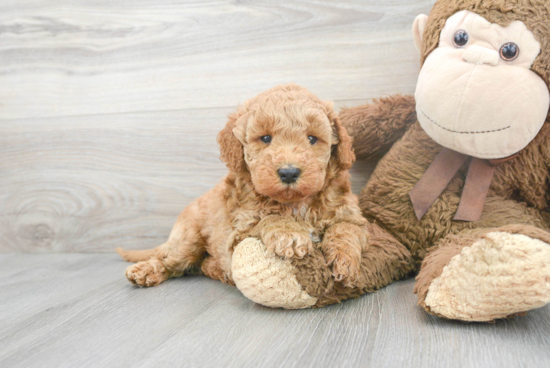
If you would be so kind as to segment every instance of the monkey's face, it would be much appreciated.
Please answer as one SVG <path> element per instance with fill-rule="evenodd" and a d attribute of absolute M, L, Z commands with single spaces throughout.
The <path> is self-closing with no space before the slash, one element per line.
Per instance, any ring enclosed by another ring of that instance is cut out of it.
<path fill-rule="evenodd" d="M 461 11 L 448 18 L 441 32 L 439 46 L 427 57 L 420 73 L 416 93 L 418 119 L 422 127 L 430 137 L 443 146 L 474 157 L 489 159 L 508 157 L 520 151 L 527 146 L 539 132 L 547 117 L 550 105 L 550 95 L 546 83 L 530 69 L 541 50 L 540 43 L 522 21 L 515 21 L 505 28 L 491 23 L 479 15 L 469 11 Z M 415 36 L 421 37 L 426 18 L 419 17 L 415 23 Z"/>

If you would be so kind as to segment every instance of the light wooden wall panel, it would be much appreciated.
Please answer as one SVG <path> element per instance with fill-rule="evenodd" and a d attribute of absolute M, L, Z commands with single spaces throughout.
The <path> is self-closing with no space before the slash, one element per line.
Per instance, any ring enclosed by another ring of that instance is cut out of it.
<path fill-rule="evenodd" d="M 299 83 L 326 100 L 335 100 L 338 106 L 360 104 L 366 99 L 397 92 L 413 93 L 419 65 L 410 30 L 415 14 L 429 11 L 433 0 L 313 1 L 185 1 L 151 0 L 74 2 L 75 1 L 2 1 L 0 5 L 0 251 L 48 252 L 53 251 L 110 251 L 115 246 L 144 249 L 164 241 L 178 213 L 195 198 L 209 189 L 225 174 L 214 139 L 237 104 L 274 85 L 289 82 Z M 365 182 L 373 164 L 360 163 L 353 169 L 354 191 L 358 191 Z"/>

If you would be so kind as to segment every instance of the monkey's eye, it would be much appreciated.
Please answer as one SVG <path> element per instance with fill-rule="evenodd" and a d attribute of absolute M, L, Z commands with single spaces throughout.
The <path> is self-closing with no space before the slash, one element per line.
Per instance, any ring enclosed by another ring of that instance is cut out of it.
<path fill-rule="evenodd" d="M 267 144 L 271 143 L 272 139 L 272 136 L 268 135 L 264 136 L 263 136 L 260 138 L 262 142 L 266 143 Z"/>
<path fill-rule="evenodd" d="M 501 58 L 506 61 L 512 61 L 516 59 L 519 56 L 520 50 L 518 45 L 512 42 L 510 42 L 505 44 L 501 47 L 500 54 Z"/>
<path fill-rule="evenodd" d="M 463 30 L 460 30 L 456 32 L 454 36 L 453 43 L 457 48 L 463 47 L 467 44 L 469 40 L 469 36 L 467 32 Z"/>
<path fill-rule="evenodd" d="M 309 135 L 311 136 L 308 136 L 308 138 L 310 142 L 311 145 L 314 145 L 317 141 L 318 140 L 317 137 L 313 136 Z"/>

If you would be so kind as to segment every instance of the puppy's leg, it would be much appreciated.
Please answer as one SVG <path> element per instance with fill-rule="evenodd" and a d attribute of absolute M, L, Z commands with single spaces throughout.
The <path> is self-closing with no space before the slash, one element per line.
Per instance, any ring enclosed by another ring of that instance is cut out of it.
<path fill-rule="evenodd" d="M 157 285 L 169 278 L 169 274 L 168 272 L 162 263 L 158 258 L 151 258 L 150 260 L 138 262 L 137 264 L 130 266 L 126 269 L 126 276 L 129 281 L 134 284 L 140 286 L 148 287 Z"/>
<path fill-rule="evenodd" d="M 139 262 L 127 268 L 126 275 L 129 281 L 140 286 L 155 286 L 169 278 L 181 276 L 191 267 L 198 264 L 204 257 L 206 250 L 206 245 L 204 240 L 200 233 L 201 223 L 200 209 L 198 204 L 194 203 L 184 211 L 179 217 L 170 235 L 168 242 L 154 249 L 154 255 L 147 260 Z"/>
<path fill-rule="evenodd" d="M 340 222 L 328 228 L 325 233 L 321 245 L 321 249 L 328 264 L 332 266 L 332 272 L 336 281 L 341 282 L 346 286 L 355 286 L 360 270 L 362 251 L 366 249 L 368 231 L 366 227 L 346 222 Z"/>
<path fill-rule="evenodd" d="M 213 279 L 223 281 L 221 282 L 227 283 L 234 286 L 235 284 L 233 280 L 223 268 L 218 257 L 207 255 L 204 260 L 201 264 L 201 270 L 204 275 Z"/>
<path fill-rule="evenodd" d="M 146 287 L 155 286 L 170 278 L 182 276 L 188 269 L 198 263 L 203 258 L 205 251 L 205 245 L 192 242 L 183 239 L 182 241 L 173 243 L 173 242 L 166 243 L 157 248 L 157 254 L 148 260 L 139 262 L 134 265 L 127 268 L 126 275 L 129 281 L 137 285 Z"/>
<path fill-rule="evenodd" d="M 259 236 L 264 243 L 268 251 L 288 259 L 294 257 L 301 258 L 308 254 L 313 248 L 313 242 L 311 238 L 312 229 L 310 225 L 306 223 L 297 221 L 292 218 L 276 215 L 270 215 L 261 220 L 254 230 L 252 236 Z"/>

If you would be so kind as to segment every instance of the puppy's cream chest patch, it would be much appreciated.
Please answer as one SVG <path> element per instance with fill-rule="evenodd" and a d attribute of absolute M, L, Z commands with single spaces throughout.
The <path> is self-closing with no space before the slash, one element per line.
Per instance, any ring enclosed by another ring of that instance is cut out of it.
<path fill-rule="evenodd" d="M 302 218 L 303 219 L 305 219 L 307 213 L 308 207 L 305 205 L 301 205 L 303 206 L 296 207 L 292 207 L 293 213 L 294 216 L 298 216 Z"/>

